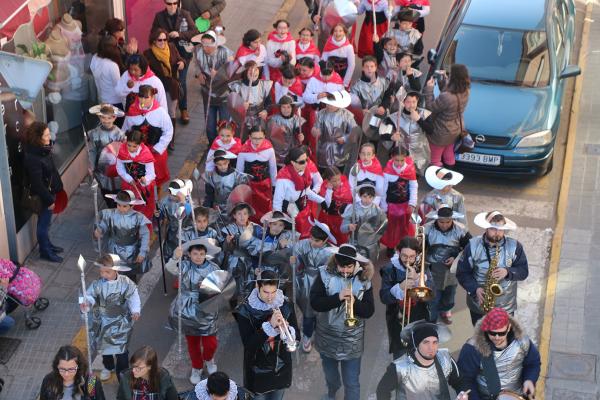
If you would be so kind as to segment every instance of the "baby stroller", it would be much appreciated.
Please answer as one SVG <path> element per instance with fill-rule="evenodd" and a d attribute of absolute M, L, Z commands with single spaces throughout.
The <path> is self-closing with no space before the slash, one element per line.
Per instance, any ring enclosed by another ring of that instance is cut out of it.
<path fill-rule="evenodd" d="M 41 324 L 41 319 L 33 315 L 35 312 L 45 310 L 49 304 L 49 300 L 43 297 L 39 297 L 42 286 L 41 280 L 36 273 L 18 263 L 14 263 L 10 260 L 0 259 L 0 278 L 9 278 L 9 284 L 7 294 L 7 302 L 6 313 L 9 314 L 19 306 L 25 307 L 25 324 L 28 329 L 37 329 Z"/>

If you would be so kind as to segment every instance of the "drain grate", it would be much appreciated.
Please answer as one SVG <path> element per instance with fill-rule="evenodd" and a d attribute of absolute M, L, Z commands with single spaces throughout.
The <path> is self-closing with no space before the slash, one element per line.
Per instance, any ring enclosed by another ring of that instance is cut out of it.
<path fill-rule="evenodd" d="M 600 155 L 600 144 L 594 143 L 588 143 L 584 145 L 584 150 L 587 155 Z"/>
<path fill-rule="evenodd" d="M 10 359 L 14 354 L 22 341 L 19 339 L 4 337 L 0 337 L 0 364 L 7 364 Z"/>

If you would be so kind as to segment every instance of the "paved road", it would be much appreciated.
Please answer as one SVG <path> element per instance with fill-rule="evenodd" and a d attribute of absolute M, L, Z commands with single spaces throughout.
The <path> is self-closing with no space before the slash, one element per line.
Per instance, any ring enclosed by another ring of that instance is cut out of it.
<path fill-rule="evenodd" d="M 468 175 L 458 188 L 465 194 L 469 219 L 479 212 L 494 208 L 502 211 L 519 225 L 519 230 L 512 235 L 523 243 L 530 263 L 530 278 L 520 285 L 518 317 L 525 322 L 526 330 L 537 340 L 541 310 L 543 306 L 544 283 L 554 222 L 555 206 L 560 185 L 565 143 L 573 84 L 568 82 L 553 171 L 540 179 L 502 181 L 485 177 Z M 132 339 L 132 349 L 142 344 L 150 343 L 158 349 L 160 354 L 168 354 L 162 364 L 182 376 L 176 381 L 182 389 L 191 387 L 186 378 L 189 371 L 186 366 L 181 372 L 177 366 L 182 364 L 178 359 L 176 335 L 164 327 L 169 304 L 173 297 L 173 291 L 165 298 L 158 286 L 149 296 L 144 310 L 146 315 L 137 326 Z M 361 398 L 371 398 L 379 379 L 390 360 L 387 350 L 387 338 L 384 319 L 384 308 L 377 302 L 376 313 L 367 323 L 366 347 L 362 365 L 361 384 Z M 324 382 L 318 354 L 314 350 L 310 355 L 298 354 L 294 371 L 294 385 L 285 396 L 289 399 L 316 399 L 324 390 Z M 220 319 L 219 348 L 216 358 L 220 368 L 229 373 L 236 380 L 241 382 L 241 344 L 235 323 L 230 315 L 225 315 Z M 468 311 L 465 305 L 465 292 L 459 289 L 452 328 L 455 337 L 446 345 L 455 354 L 472 332 Z M 428 31 L 425 37 L 425 49 L 435 47 L 449 9 L 449 4 L 435 4 L 427 22 Z M 298 1 L 289 16 L 295 31 L 299 21 L 304 19 L 305 10 L 303 2 Z M 146 284 L 150 286 L 160 278 L 156 268 Z M 424 181 L 420 183 L 420 197 L 430 189 Z M 377 273 L 373 286 L 376 293 L 381 285 Z M 577 23 L 578 33 L 581 28 L 582 13 L 578 13 Z M 471 224 L 472 234 L 481 234 L 480 230 Z M 578 11 L 583 11 L 583 4 L 577 2 Z M 183 349 L 183 359 L 187 358 L 184 342 Z M 148 319 L 149 310 L 155 318 Z M 182 365 L 190 365 L 187 360 Z M 383 264 L 383 259 L 377 265 Z"/>

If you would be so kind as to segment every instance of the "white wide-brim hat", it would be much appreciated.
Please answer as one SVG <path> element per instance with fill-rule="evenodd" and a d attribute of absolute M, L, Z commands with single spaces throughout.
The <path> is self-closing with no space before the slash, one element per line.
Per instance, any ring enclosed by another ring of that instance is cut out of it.
<path fill-rule="evenodd" d="M 456 219 L 463 218 L 464 215 L 453 210 L 449 205 L 445 204 L 441 204 L 437 210 L 430 211 L 426 216 L 426 218 L 432 220 L 437 220 L 441 218 L 447 218 Z M 450 212 L 446 211 L 450 209 Z"/>
<path fill-rule="evenodd" d="M 436 166 L 429 166 L 425 172 L 425 178 L 428 184 L 435 189 L 439 190 L 449 185 L 455 185 L 459 183 L 464 179 L 464 175 L 454 171 L 442 167 Z"/>
<path fill-rule="evenodd" d="M 313 220 L 309 215 L 308 222 L 312 225 L 310 226 L 315 226 L 327 234 L 328 238 L 329 241 L 334 244 L 337 244 L 337 241 L 335 237 L 332 233 L 329 227 L 325 224 L 317 220 Z"/>
<path fill-rule="evenodd" d="M 93 265 L 97 267 L 104 268 L 109 268 L 115 271 L 120 272 L 127 272 L 131 271 L 131 268 L 126 266 L 122 264 L 122 261 L 120 257 L 116 254 L 109 253 L 108 255 L 112 258 L 113 262 L 113 266 L 112 267 L 108 267 L 98 262 L 94 262 Z"/>
<path fill-rule="evenodd" d="M 321 103 L 330 105 L 334 106 L 338 108 L 347 108 L 351 103 L 351 95 L 345 90 L 341 90 L 343 91 L 338 91 L 330 93 L 327 97 L 320 98 Z"/>
<path fill-rule="evenodd" d="M 129 205 L 133 206 L 140 205 L 146 205 L 145 201 L 141 199 L 137 199 L 134 193 L 130 190 L 124 190 L 129 196 L 129 201 L 124 201 L 117 198 L 118 194 L 106 194 L 105 197 L 111 199 L 117 203 L 117 204 L 124 205 Z"/>
<path fill-rule="evenodd" d="M 516 230 L 517 226 L 515 222 L 504 216 L 498 211 L 493 211 L 489 212 L 483 212 L 476 215 L 474 219 L 474 223 L 479 227 L 484 229 L 488 229 L 492 228 L 505 231 L 510 230 Z M 499 215 L 505 219 L 505 225 L 499 225 L 489 222 L 495 217 Z"/>
<path fill-rule="evenodd" d="M 124 112 L 115 106 L 111 104 L 100 104 L 93 106 L 88 110 L 90 114 L 94 114 L 98 116 L 103 116 L 101 115 L 108 116 L 122 117 L 125 115 Z M 107 110 L 110 109 L 110 113 L 107 113 L 103 112 L 103 109 Z"/>
<path fill-rule="evenodd" d="M 187 242 L 182 245 L 182 249 L 184 253 L 188 252 L 190 247 L 197 245 L 203 245 L 206 249 L 206 255 L 210 257 L 214 257 L 216 255 L 221 251 L 220 247 L 216 245 L 216 241 L 215 239 L 203 237 L 203 238 L 194 239 Z"/>

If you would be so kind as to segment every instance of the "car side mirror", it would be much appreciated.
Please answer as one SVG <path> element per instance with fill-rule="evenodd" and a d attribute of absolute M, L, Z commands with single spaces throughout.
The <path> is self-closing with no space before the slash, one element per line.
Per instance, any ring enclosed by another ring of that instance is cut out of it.
<path fill-rule="evenodd" d="M 577 65 L 567 65 L 560 74 L 560 79 L 568 78 L 577 76 L 581 74 L 581 70 L 579 66 Z"/>
<path fill-rule="evenodd" d="M 427 54 L 427 59 L 429 64 L 435 64 L 437 57 L 437 53 L 435 49 L 430 49 Z"/>

